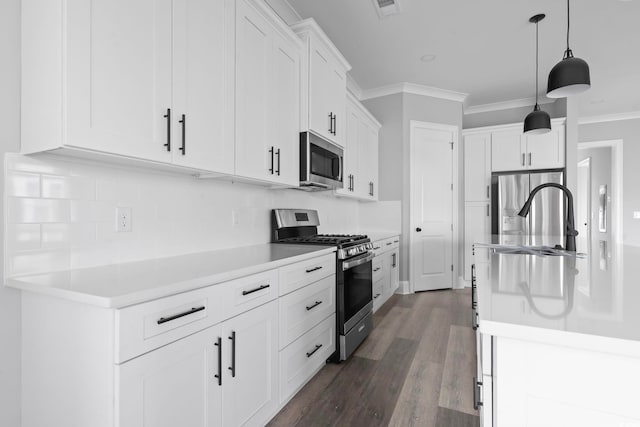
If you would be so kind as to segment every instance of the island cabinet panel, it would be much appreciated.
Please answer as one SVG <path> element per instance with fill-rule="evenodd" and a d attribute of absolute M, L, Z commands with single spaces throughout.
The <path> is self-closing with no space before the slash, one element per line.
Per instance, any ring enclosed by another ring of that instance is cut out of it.
<path fill-rule="evenodd" d="M 640 424 L 640 411 L 637 404 L 637 386 L 640 380 L 640 359 L 607 353 L 606 347 L 597 352 L 562 346 L 555 346 L 523 340 L 499 337 L 496 357 L 499 363 L 494 379 L 497 394 L 495 419 L 498 427 L 526 425 L 565 426 L 571 425 L 588 427 L 593 426 L 636 425 Z"/>

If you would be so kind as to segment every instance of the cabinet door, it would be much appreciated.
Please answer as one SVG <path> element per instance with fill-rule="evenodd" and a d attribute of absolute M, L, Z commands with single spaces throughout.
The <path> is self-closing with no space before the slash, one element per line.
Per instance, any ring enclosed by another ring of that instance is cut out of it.
<path fill-rule="evenodd" d="M 465 201 L 489 201 L 490 193 L 491 163 L 491 133 L 467 135 L 464 138 L 464 182 L 465 188 L 464 197 Z"/>
<path fill-rule="evenodd" d="M 471 281 L 471 266 L 474 262 L 473 251 L 473 243 L 483 243 L 490 229 L 490 206 L 488 202 L 471 202 L 465 203 L 464 220 L 464 280 Z"/>
<path fill-rule="evenodd" d="M 336 112 L 331 111 L 330 99 L 331 81 L 331 66 L 329 60 L 329 54 L 316 43 L 311 43 L 309 78 L 309 125 L 310 129 L 328 139 L 333 140 L 334 136 L 331 134 L 332 124 L 331 115 Z"/>
<path fill-rule="evenodd" d="M 538 169 L 561 168 L 565 166 L 565 126 L 557 126 L 546 134 L 526 136 L 527 156 L 527 167 L 530 169 Z"/>
<path fill-rule="evenodd" d="M 63 43 L 66 47 L 66 113 L 63 118 L 66 122 L 66 145 L 159 161 L 170 161 L 170 154 L 164 145 L 167 138 L 167 119 L 163 117 L 171 106 L 172 0 L 101 0 L 89 1 L 71 0 L 66 3 L 67 32 Z"/>
<path fill-rule="evenodd" d="M 343 146 L 345 137 L 346 126 L 346 77 L 345 73 L 336 68 L 331 64 L 328 75 L 329 76 L 328 81 L 329 86 L 327 90 L 329 97 L 329 109 L 334 115 L 333 129 L 335 134 L 331 134 L 330 139 L 338 145 Z"/>
<path fill-rule="evenodd" d="M 276 32 L 273 39 L 272 65 L 271 72 L 271 90 L 270 105 L 268 111 L 270 115 L 269 123 L 272 128 L 270 134 L 270 145 L 276 146 L 276 172 L 273 177 L 279 182 L 295 186 L 299 185 L 299 135 L 300 95 L 300 51 L 298 47 Z"/>
<path fill-rule="evenodd" d="M 378 148 L 378 130 L 368 124 L 365 128 L 365 139 L 367 143 L 366 173 L 366 174 L 370 188 L 368 194 L 372 200 L 378 200 L 378 193 L 379 189 L 378 184 L 379 169 Z"/>
<path fill-rule="evenodd" d="M 176 426 L 207 427 L 221 425 L 221 387 L 218 382 L 218 361 L 221 354 L 217 345 L 221 330 L 219 326 L 213 326 L 115 367 L 116 385 L 116 414 L 119 427 L 172 427 Z"/>
<path fill-rule="evenodd" d="M 225 346 L 223 370 L 226 372 L 223 380 L 224 388 L 223 405 L 223 423 L 224 427 L 247 426 L 263 426 L 275 412 L 278 404 L 278 304 L 276 300 L 228 320 L 223 325 Z M 232 350 L 235 340 L 235 351 Z"/>
<path fill-rule="evenodd" d="M 270 68 L 272 30 L 266 19 L 244 0 L 236 1 L 236 144 L 236 175 L 265 180 L 271 180 L 274 174 L 275 156 L 275 147 L 268 145 L 269 126 Z"/>
<path fill-rule="evenodd" d="M 399 250 L 395 249 L 397 250 L 392 251 L 390 255 L 391 275 L 391 280 L 390 289 L 392 294 L 398 289 L 399 285 Z"/>
<path fill-rule="evenodd" d="M 343 180 L 344 187 L 336 191 L 340 194 L 350 196 L 354 196 L 354 190 L 351 186 L 351 178 L 357 174 L 358 167 L 359 145 L 358 135 L 360 120 L 356 107 L 349 101 L 346 106 L 345 131 L 344 147 Z"/>
<path fill-rule="evenodd" d="M 518 130 L 509 130 L 493 132 L 491 138 L 491 167 L 492 171 L 513 171 L 526 169 L 525 141 L 522 132 L 519 128 Z"/>
<path fill-rule="evenodd" d="M 370 186 L 371 178 L 369 172 L 371 168 L 372 155 L 369 138 L 369 131 L 366 124 L 363 120 L 360 114 L 358 116 L 358 129 L 357 133 L 358 147 L 358 166 L 354 175 L 354 193 L 362 198 L 370 198 Z"/>
<path fill-rule="evenodd" d="M 224 173 L 233 173 L 234 159 L 232 100 L 233 93 L 230 87 L 228 69 L 233 58 L 229 48 L 229 33 L 232 27 L 229 3 L 224 0 L 173 0 L 174 15 L 173 22 L 173 107 L 172 116 L 173 143 L 171 148 L 174 163 L 200 169 Z M 184 148 L 183 145 L 183 126 L 184 128 Z M 184 114 L 184 123 L 180 123 Z"/>

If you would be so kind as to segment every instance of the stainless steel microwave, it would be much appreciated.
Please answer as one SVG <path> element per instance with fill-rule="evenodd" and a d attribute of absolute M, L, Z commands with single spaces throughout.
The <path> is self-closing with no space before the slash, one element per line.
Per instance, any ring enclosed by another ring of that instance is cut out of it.
<path fill-rule="evenodd" d="M 311 132 L 300 132 L 300 189 L 310 191 L 332 190 L 334 189 L 343 188 L 343 149 L 338 146 Z"/>

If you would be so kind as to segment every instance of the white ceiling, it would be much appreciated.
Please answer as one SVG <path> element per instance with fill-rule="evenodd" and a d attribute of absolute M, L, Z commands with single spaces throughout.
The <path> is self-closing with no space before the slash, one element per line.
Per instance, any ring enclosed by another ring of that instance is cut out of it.
<path fill-rule="evenodd" d="M 304 18 L 313 17 L 352 65 L 351 75 L 364 90 L 405 82 L 420 84 L 469 94 L 466 105 L 473 106 L 533 97 L 535 89 L 535 26 L 527 20 L 536 13 L 545 13 L 547 18 L 539 23 L 540 41 L 540 94 L 545 94 L 548 72 L 562 57 L 566 44 L 566 2 L 559 0 L 401 0 L 402 14 L 380 19 L 374 7 L 374 0 L 288 0 L 291 6 Z M 571 4 L 571 47 L 575 56 L 585 59 L 590 64 L 592 88 L 578 97 L 580 116 L 587 116 L 640 110 L 640 0 L 574 0 Z M 419 58 L 426 54 L 436 54 L 436 60 L 423 63 Z"/>

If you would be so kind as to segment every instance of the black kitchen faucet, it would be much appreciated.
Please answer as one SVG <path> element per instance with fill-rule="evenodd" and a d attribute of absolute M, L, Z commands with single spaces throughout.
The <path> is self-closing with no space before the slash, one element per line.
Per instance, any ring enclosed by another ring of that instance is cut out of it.
<path fill-rule="evenodd" d="M 524 205 L 518 214 L 519 216 L 524 217 L 528 215 L 533 199 L 537 192 L 546 187 L 552 187 L 560 189 L 565 195 L 568 201 L 568 205 L 566 223 L 566 229 L 565 250 L 575 252 L 576 250 L 576 241 L 575 237 L 579 234 L 575 228 L 574 221 L 573 198 L 572 194 L 566 186 L 555 183 L 544 183 L 533 189 Z"/>

